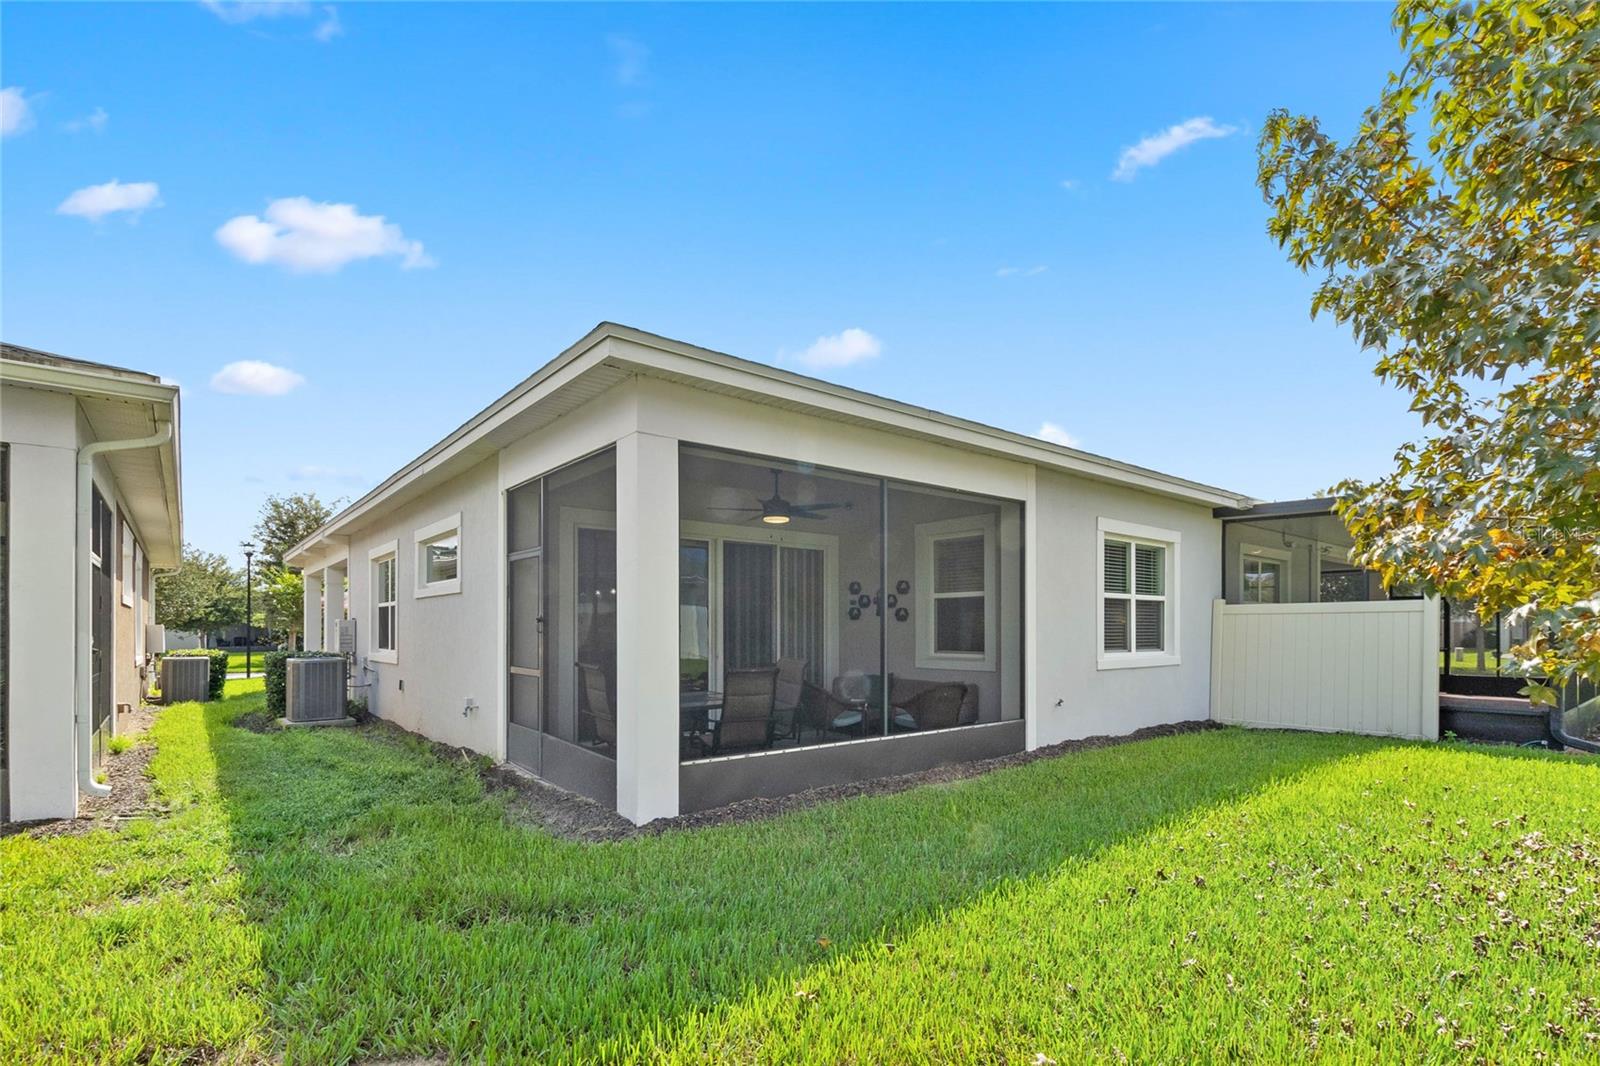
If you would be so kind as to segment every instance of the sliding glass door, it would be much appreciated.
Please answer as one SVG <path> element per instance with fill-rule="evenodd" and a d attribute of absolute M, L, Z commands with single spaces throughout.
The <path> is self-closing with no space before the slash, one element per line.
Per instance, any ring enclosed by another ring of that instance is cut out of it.
<path fill-rule="evenodd" d="M 824 549 L 724 539 L 720 542 L 722 563 L 718 574 L 721 637 L 717 676 L 727 669 L 747 669 L 789 658 L 804 663 L 808 680 L 821 680 L 826 657 L 823 637 L 827 596 L 824 581 L 827 559 Z M 708 553 L 706 542 L 699 542 Z"/>

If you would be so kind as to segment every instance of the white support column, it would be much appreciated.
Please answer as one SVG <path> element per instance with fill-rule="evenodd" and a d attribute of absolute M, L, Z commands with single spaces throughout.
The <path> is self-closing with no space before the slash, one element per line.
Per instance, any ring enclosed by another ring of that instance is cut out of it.
<path fill-rule="evenodd" d="M 345 585 L 348 563 L 341 563 L 325 568 L 323 583 L 324 609 L 325 626 L 321 649 L 328 651 L 339 651 L 339 623 L 344 619 Z"/>
<path fill-rule="evenodd" d="M 323 583 L 323 571 L 306 571 L 302 573 L 303 587 L 303 625 L 304 647 L 306 651 L 321 650 L 322 627 L 321 622 L 321 598 Z"/>
<path fill-rule="evenodd" d="M 617 441 L 617 810 L 636 824 L 679 814 L 678 641 L 678 598 L 679 486 L 677 440 L 638 432 Z"/>
<path fill-rule="evenodd" d="M 1039 656 L 1039 607 L 1043 591 L 1038 579 L 1041 554 L 1037 468 L 1031 465 L 1025 471 L 1026 485 L 1024 505 L 1022 558 L 1023 562 L 1023 609 L 1024 744 L 1027 751 L 1041 747 L 1040 733 L 1041 719 L 1044 712 L 1038 680 L 1041 668 Z M 1051 735 L 1060 735 L 1061 723 L 1057 722 Z"/>

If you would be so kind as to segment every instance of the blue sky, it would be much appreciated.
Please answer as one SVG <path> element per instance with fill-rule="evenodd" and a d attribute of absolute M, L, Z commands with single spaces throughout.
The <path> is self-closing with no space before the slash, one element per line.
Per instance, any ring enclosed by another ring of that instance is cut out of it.
<path fill-rule="evenodd" d="M 1418 424 L 1344 331 L 1307 315 L 1311 286 L 1264 234 L 1266 210 L 1254 185 L 1256 130 L 1274 105 L 1320 114 L 1334 133 L 1349 131 L 1398 58 L 1386 5 L 851 6 L 7 4 L 4 10 L 0 306 L 7 341 L 153 371 L 183 384 L 187 539 L 231 553 L 269 491 L 358 496 L 605 318 L 1029 434 L 1052 425 L 1089 450 L 1268 498 L 1305 496 L 1346 475 L 1375 475 Z"/>

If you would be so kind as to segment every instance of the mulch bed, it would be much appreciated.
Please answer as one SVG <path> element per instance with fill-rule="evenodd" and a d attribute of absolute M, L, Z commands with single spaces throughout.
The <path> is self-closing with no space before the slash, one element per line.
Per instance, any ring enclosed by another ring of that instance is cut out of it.
<path fill-rule="evenodd" d="M 0 829 L 0 837 L 24 832 L 41 839 L 86 833 L 98 829 L 118 829 L 132 819 L 165 814 L 165 808 L 150 804 L 148 766 L 155 753 L 155 744 L 144 737 L 160 708 L 147 705 L 119 719 L 117 734 L 134 738 L 134 746 L 121 754 L 107 753 L 103 763 L 106 779 L 112 790 L 108 797 L 81 796 L 79 802 L 79 813 L 76 818 L 10 823 Z"/>
<path fill-rule="evenodd" d="M 758 821 L 848 798 L 894 794 L 928 784 L 953 782 L 981 776 L 993 771 L 1081 752 L 1160 737 L 1225 728 L 1215 721 L 1203 720 L 1145 727 L 1127 735 L 1089 737 L 989 759 L 945 765 L 918 772 L 811 789 L 776 798 L 754 798 L 636 826 L 595 801 L 542 782 L 508 766 L 494 766 L 481 774 L 489 788 L 512 792 L 511 811 L 516 820 L 538 825 L 559 837 L 592 842 L 613 841 L 672 832 Z M 435 744 L 434 748 L 457 758 L 461 750 Z"/>

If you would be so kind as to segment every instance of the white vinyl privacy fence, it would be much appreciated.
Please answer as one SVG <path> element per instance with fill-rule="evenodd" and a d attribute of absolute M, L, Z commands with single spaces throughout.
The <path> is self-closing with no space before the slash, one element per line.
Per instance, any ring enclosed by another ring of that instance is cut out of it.
<path fill-rule="evenodd" d="M 1438 739 L 1439 615 L 1437 599 L 1342 603 L 1261 604 L 1231 605 L 1219 600 L 1214 605 L 1211 713 L 1216 721 L 1252 726 L 1346 732 L 1428 739 Z"/>

